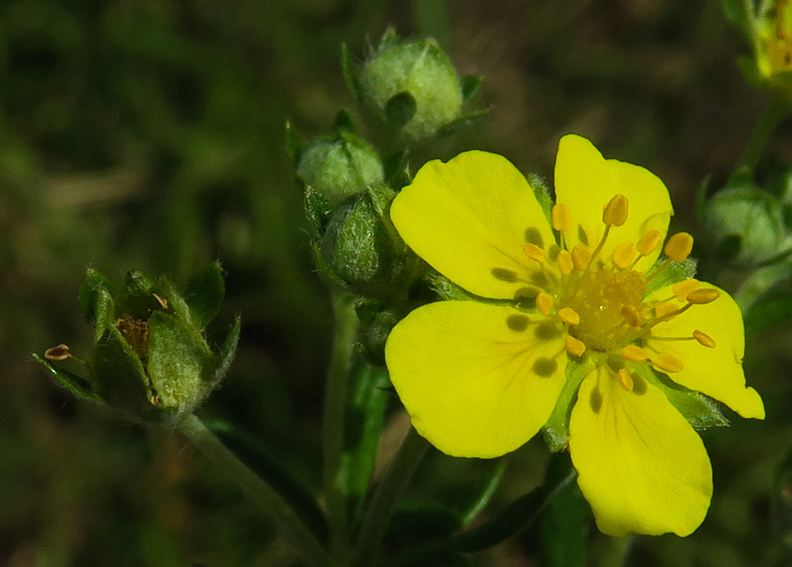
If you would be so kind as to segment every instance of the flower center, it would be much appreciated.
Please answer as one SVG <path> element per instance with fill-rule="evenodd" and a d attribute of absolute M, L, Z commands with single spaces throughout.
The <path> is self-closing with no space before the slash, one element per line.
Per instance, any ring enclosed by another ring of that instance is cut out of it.
<path fill-rule="evenodd" d="M 624 312 L 642 312 L 642 300 L 647 288 L 644 278 L 634 270 L 617 271 L 603 267 L 595 270 L 588 270 L 569 288 L 561 300 L 560 305 L 571 308 L 579 315 L 581 321 L 570 330 L 571 335 L 582 341 L 592 349 L 601 352 L 606 352 L 630 342 L 635 336 L 635 328 L 625 318 Z"/>

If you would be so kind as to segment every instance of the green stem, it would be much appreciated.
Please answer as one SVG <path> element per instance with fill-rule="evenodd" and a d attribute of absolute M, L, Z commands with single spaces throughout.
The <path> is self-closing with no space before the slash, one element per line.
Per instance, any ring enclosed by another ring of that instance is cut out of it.
<path fill-rule="evenodd" d="M 774 95 L 763 111 L 756 123 L 740 158 L 737 169 L 746 167 L 751 170 L 755 168 L 769 140 L 776 130 L 780 123 L 789 113 L 789 106 L 783 101 Z"/>
<path fill-rule="evenodd" d="M 254 502 L 274 520 L 283 535 L 310 564 L 319 567 L 324 567 L 329 564 L 329 555 L 319 541 L 299 518 L 291 507 L 265 482 L 254 473 L 228 449 L 222 443 L 197 417 L 191 414 L 177 422 L 177 427 L 207 458 L 251 496 Z"/>
<path fill-rule="evenodd" d="M 345 416 L 347 401 L 347 392 L 355 341 L 359 323 L 354 307 L 354 297 L 344 292 L 333 292 L 333 308 L 335 320 L 335 331 L 333 348 L 328 373 L 324 405 L 324 426 L 323 439 L 324 461 L 324 489 L 331 532 L 331 553 L 337 564 L 342 565 L 346 563 L 349 546 L 348 521 L 347 516 L 348 488 L 343 472 L 342 462 L 344 447 Z"/>
<path fill-rule="evenodd" d="M 372 560 L 384 537 L 393 511 L 394 506 L 409 482 L 413 474 L 427 452 L 429 445 L 414 429 L 410 427 L 396 454 L 391 461 L 375 491 L 361 524 L 356 547 L 353 553 L 351 567 L 367 567 L 372 564 Z"/>

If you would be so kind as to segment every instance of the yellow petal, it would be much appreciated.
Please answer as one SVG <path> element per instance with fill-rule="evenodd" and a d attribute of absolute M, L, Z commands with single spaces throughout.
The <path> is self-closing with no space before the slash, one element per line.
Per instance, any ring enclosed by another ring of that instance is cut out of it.
<path fill-rule="evenodd" d="M 420 256 L 441 273 L 470 292 L 488 298 L 512 299 L 517 291 L 533 283 L 543 288 L 547 286 L 540 264 L 526 257 L 524 246 L 528 241 L 546 250 L 555 241 L 548 222 L 528 183 L 519 171 L 503 156 L 479 151 L 461 153 L 446 164 L 437 160 L 429 162 L 418 171 L 412 183 L 398 194 L 391 207 L 391 217 L 402 238 Z"/>
<path fill-rule="evenodd" d="M 712 493 L 712 479 L 710 463 L 701 439 L 684 417 L 671 405 L 659 389 L 636 376 L 632 391 L 628 391 L 608 370 L 597 369 L 584 379 L 570 417 L 570 451 L 573 463 L 579 474 L 578 485 L 591 506 L 600 532 L 615 536 L 624 536 L 631 532 L 654 535 L 672 532 L 680 536 L 690 535 L 701 523 L 707 512 Z"/>
<path fill-rule="evenodd" d="M 603 210 L 613 197 L 619 194 L 626 196 L 629 203 L 629 212 L 626 222 L 621 226 L 613 226 L 605 244 L 598 258 L 608 261 L 619 244 L 626 240 L 637 244 L 644 235 L 653 230 L 665 236 L 673 210 L 667 188 L 657 176 L 642 167 L 612 159 L 606 160 L 590 141 L 576 135 L 566 135 L 560 140 L 555 169 L 555 183 L 557 202 L 568 206 L 574 227 L 565 233 L 568 248 L 572 248 L 577 242 L 582 242 L 594 250 L 606 230 L 602 218 Z M 643 272 L 653 264 L 660 254 L 660 246 L 638 262 L 635 269 Z"/>
<path fill-rule="evenodd" d="M 549 417 L 565 382 L 566 355 L 564 335 L 556 325 L 539 314 L 528 316 L 512 308 L 469 301 L 444 301 L 426 305 L 413 311 L 392 330 L 386 345 L 386 360 L 392 381 L 417 431 L 442 452 L 453 456 L 490 458 L 502 455 L 519 447 L 536 434 Z"/>
<path fill-rule="evenodd" d="M 739 307 L 727 293 L 707 283 L 702 282 L 699 289 L 720 291 L 719 296 L 712 302 L 693 306 L 683 313 L 655 326 L 651 334 L 661 337 L 692 337 L 695 331 L 703 332 L 716 344 L 712 348 L 705 346 L 696 340 L 673 341 L 649 340 L 647 345 L 659 353 L 670 354 L 683 362 L 684 367 L 681 371 L 668 375 L 672 380 L 692 390 L 696 390 L 724 403 L 743 417 L 764 419 L 765 413 L 764 406 L 760 396 L 752 387 L 747 387 L 742 366 L 744 350 L 744 330 L 742 317 Z M 656 291 L 654 298 L 666 298 L 673 293 L 672 286 Z M 675 299 L 670 302 L 680 307 L 685 304 Z"/>

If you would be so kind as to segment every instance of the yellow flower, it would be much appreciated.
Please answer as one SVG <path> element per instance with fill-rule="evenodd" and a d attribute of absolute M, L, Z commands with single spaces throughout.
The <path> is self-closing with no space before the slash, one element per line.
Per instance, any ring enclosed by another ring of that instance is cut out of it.
<path fill-rule="evenodd" d="M 663 246 L 672 210 L 667 188 L 656 176 L 642 167 L 604 158 L 588 140 L 569 134 L 560 141 L 555 172 L 557 202 L 550 223 L 524 177 L 504 157 L 480 151 L 466 152 L 447 162 L 429 161 L 392 203 L 391 218 L 406 243 L 436 270 L 481 300 L 451 300 L 432 303 L 414 310 L 392 330 L 386 346 L 386 360 L 395 387 L 418 432 L 444 453 L 456 456 L 491 458 L 513 451 L 534 436 L 548 421 L 560 398 L 574 401 L 568 423 L 568 446 L 582 492 L 591 505 L 600 530 L 611 535 L 676 533 L 683 536 L 692 533 L 705 518 L 712 492 L 711 465 L 700 437 L 667 396 L 663 380 L 720 400 L 743 417 L 764 418 L 764 406 L 756 390 L 746 387 L 742 366 L 744 339 L 740 309 L 725 292 L 692 278 L 654 290 L 651 283 L 674 263 L 686 260 L 694 240 L 686 233 L 675 234 Z M 662 250 L 666 257 L 654 268 Z"/>
<path fill-rule="evenodd" d="M 792 5 L 789 0 L 776 0 L 763 4 L 759 14 L 755 17 L 749 30 L 754 45 L 755 59 L 753 63 L 746 59 L 741 59 L 741 64 L 749 79 L 757 84 L 765 83 L 772 89 L 788 100 L 792 97 Z"/>

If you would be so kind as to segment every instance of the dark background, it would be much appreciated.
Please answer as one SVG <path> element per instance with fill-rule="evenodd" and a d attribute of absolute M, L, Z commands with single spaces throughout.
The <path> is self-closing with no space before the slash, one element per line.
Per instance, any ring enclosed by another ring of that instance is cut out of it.
<path fill-rule="evenodd" d="M 243 315 L 242 345 L 230 376 L 199 413 L 229 420 L 266 440 L 309 486 L 319 487 L 321 400 L 332 325 L 327 292 L 312 269 L 302 198 L 283 144 L 286 118 L 307 138 L 328 130 L 338 109 L 355 105 L 344 84 L 339 65 L 340 43 L 345 42 L 361 62 L 389 23 L 403 34 L 433 34 L 450 53 L 460 72 L 486 76 L 478 104 L 492 107 L 491 114 L 436 148 L 443 158 L 472 147 L 503 153 L 522 169 L 551 179 L 557 140 L 568 131 L 585 135 L 608 156 L 640 164 L 659 175 L 670 189 L 677 213 L 673 228 L 698 232 L 693 206 L 696 187 L 710 174 L 716 189 L 730 174 L 768 96 L 744 83 L 734 59 L 748 48 L 728 25 L 716 0 L 602 0 L 465 2 L 358 0 L 26 0 L 0 3 L 0 451 L 0 564 L 11 567 L 132 566 L 269 566 L 289 563 L 269 522 L 175 433 L 131 425 L 70 397 L 52 383 L 29 355 L 65 341 L 76 355 L 88 353 L 91 331 L 80 315 L 75 297 L 86 265 L 92 265 L 119 282 L 129 268 L 181 281 L 211 259 L 220 257 L 227 272 L 228 300 L 211 333 L 221 333 L 237 311 Z M 769 411 L 766 422 L 745 422 L 732 414 L 732 427 L 704 433 L 715 474 L 715 494 L 708 519 L 696 534 L 684 540 L 671 536 L 636 539 L 631 566 L 729 566 L 787 564 L 774 516 L 776 471 L 790 444 L 790 325 L 748 339 L 745 367 L 750 381 L 763 395 Z M 547 452 L 538 438 L 514 455 L 495 507 L 533 488 L 541 477 Z M 538 564 L 536 538 L 526 535 L 475 558 L 482 565 L 525 566 Z M 776 134 L 762 165 L 792 161 L 792 131 L 787 124 Z M 435 477 L 420 479 L 425 489 L 459 475 L 456 461 L 439 459 Z M 592 528 L 590 564 L 605 564 L 607 540 Z M 741 274 L 731 274 L 725 286 L 738 284 Z"/>

